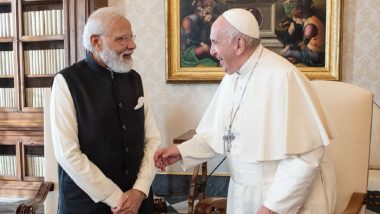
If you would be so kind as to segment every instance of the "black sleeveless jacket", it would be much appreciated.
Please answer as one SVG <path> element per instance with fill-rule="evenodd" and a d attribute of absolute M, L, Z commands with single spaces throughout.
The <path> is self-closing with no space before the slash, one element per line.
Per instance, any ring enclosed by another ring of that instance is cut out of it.
<path fill-rule="evenodd" d="M 138 97 L 143 97 L 143 90 L 141 78 L 137 72 L 133 70 L 127 73 L 115 73 L 98 65 L 89 54 L 86 59 L 79 62 L 65 69 L 60 72 L 66 81 L 73 100 L 76 112 L 78 127 L 78 136 L 81 151 L 109 178 L 120 187 L 123 192 L 132 188 L 138 173 L 144 153 L 144 107 L 137 109 L 133 109 L 137 104 Z M 72 180 L 63 169 L 59 165 L 59 213 L 111 213 L 111 208 L 103 203 L 94 203 L 90 197 L 81 189 Z M 144 201 L 139 213 L 153 213 L 153 204 L 152 193 L 149 198 Z"/>

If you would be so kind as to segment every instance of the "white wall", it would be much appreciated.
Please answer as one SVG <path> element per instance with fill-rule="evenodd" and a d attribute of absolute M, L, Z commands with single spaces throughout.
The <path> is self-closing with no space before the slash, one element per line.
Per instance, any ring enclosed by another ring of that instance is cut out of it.
<path fill-rule="evenodd" d="M 158 127 L 161 132 L 164 145 L 170 144 L 173 138 L 188 130 L 196 127 L 200 119 L 217 87 L 217 84 L 166 84 L 165 79 L 166 70 L 165 59 L 166 50 L 165 43 L 166 37 L 165 6 L 165 0 L 150 0 L 146 1 L 124 0 L 109 0 L 109 5 L 121 8 L 125 8 L 125 13 L 131 22 L 134 33 L 137 35 L 137 48 L 134 55 L 135 63 L 134 67 L 143 77 L 146 84 L 145 86 L 150 95 Z M 369 90 L 375 94 L 375 100 L 380 103 L 380 61 L 380 43 L 378 39 L 380 35 L 380 15 L 380 1 L 376 0 L 344 0 L 343 31 L 342 72 L 343 81 L 353 83 Z M 179 171 L 178 166 L 171 169 L 173 171 Z M 224 165 L 220 173 L 225 171 Z"/>

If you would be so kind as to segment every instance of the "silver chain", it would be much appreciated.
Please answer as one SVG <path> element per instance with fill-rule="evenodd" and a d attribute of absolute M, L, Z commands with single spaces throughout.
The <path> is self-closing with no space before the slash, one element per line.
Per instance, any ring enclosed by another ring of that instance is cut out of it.
<path fill-rule="evenodd" d="M 246 84 L 245 85 L 243 92 L 241 96 L 237 107 L 233 115 L 233 111 L 234 105 L 232 102 L 232 107 L 230 115 L 230 117 L 232 116 L 230 123 L 228 127 L 229 130 L 231 130 L 233 123 L 233 122 L 240 107 L 241 102 L 247 88 L 249 82 L 254 70 L 255 70 L 263 52 L 263 49 L 265 48 L 262 48 L 259 56 L 255 64 L 250 73 Z M 235 88 L 236 86 L 236 81 L 235 83 Z"/>

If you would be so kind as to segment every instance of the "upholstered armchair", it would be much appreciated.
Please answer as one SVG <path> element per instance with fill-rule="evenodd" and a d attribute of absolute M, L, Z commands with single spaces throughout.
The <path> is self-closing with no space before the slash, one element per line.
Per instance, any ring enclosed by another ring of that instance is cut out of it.
<path fill-rule="evenodd" d="M 365 207 L 363 204 L 365 200 L 367 189 L 370 141 L 371 131 L 372 106 L 373 98 L 372 93 L 366 90 L 348 83 L 329 81 L 311 81 L 316 91 L 329 113 L 335 125 L 338 132 L 338 137 L 326 149 L 329 157 L 333 163 L 337 180 L 337 198 L 336 202 L 335 213 L 364 213 Z"/>
<path fill-rule="evenodd" d="M 351 84 L 332 81 L 312 81 L 312 84 L 334 123 L 338 133 L 337 139 L 333 140 L 326 150 L 327 155 L 333 162 L 337 180 L 336 184 L 337 192 L 336 204 L 334 213 L 352 214 L 357 213 L 364 213 L 367 188 L 368 175 L 371 128 L 372 108 L 373 97 L 371 92 Z M 212 213 L 212 210 L 218 210 L 224 213 L 226 199 L 204 197 L 195 207 L 195 213 Z"/>

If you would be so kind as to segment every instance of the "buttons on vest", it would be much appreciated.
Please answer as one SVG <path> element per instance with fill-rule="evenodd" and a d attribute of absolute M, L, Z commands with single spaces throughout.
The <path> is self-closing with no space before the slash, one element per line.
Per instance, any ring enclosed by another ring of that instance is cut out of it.
<path fill-rule="evenodd" d="M 121 102 L 118 104 L 121 109 L 123 106 L 122 102 Z"/>
<path fill-rule="evenodd" d="M 129 152 L 129 147 L 126 147 L 125 150 L 125 152 Z"/>
<path fill-rule="evenodd" d="M 122 129 L 125 130 L 127 129 L 127 126 L 126 125 L 122 125 Z"/>

